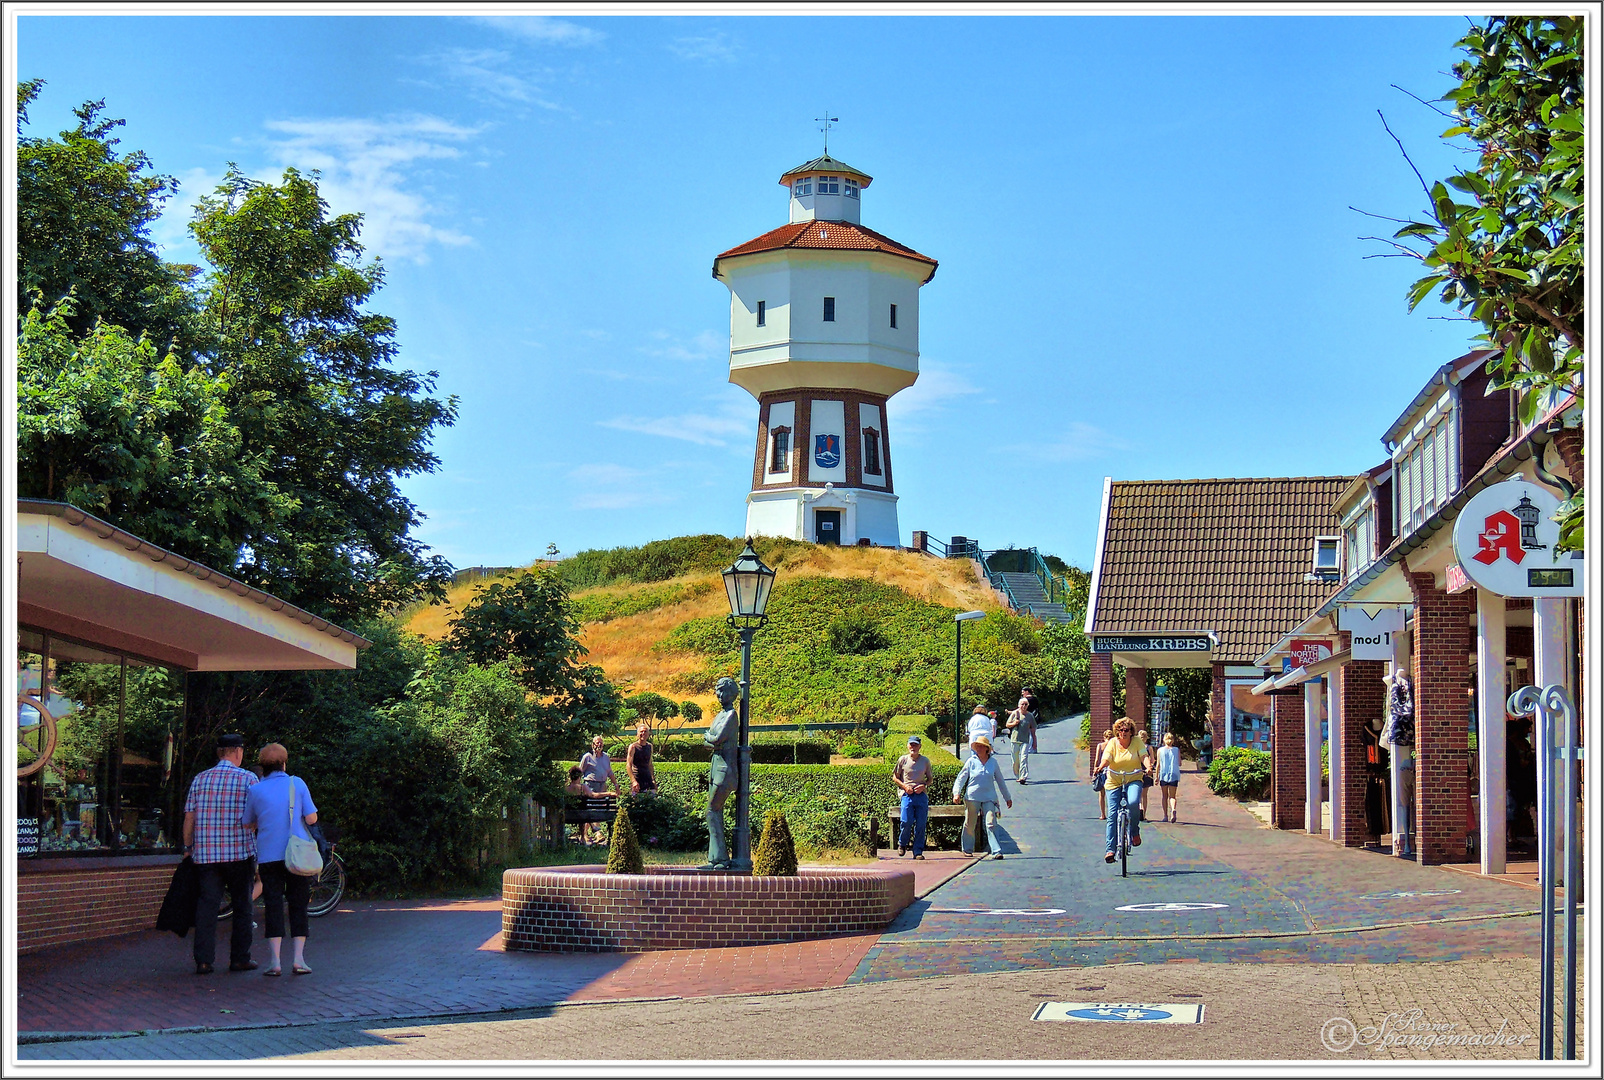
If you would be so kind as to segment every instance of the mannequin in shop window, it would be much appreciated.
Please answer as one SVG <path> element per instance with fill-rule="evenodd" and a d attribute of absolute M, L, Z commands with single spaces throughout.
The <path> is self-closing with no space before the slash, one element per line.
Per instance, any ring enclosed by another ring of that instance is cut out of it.
<path fill-rule="evenodd" d="M 1388 688 L 1388 716 L 1379 741 L 1397 756 L 1399 819 L 1394 830 L 1394 854 L 1401 856 L 1413 855 L 1412 838 L 1415 790 L 1414 733 L 1415 725 L 1412 687 L 1401 665 L 1394 663 L 1384 681 Z"/>
<path fill-rule="evenodd" d="M 1366 831 L 1373 843 L 1379 843 L 1380 837 L 1390 831 L 1389 819 L 1390 811 L 1390 773 L 1388 751 L 1379 743 L 1385 725 L 1380 717 L 1374 717 L 1360 732 L 1365 754 L 1365 767 L 1366 784 L 1364 800 Z"/>

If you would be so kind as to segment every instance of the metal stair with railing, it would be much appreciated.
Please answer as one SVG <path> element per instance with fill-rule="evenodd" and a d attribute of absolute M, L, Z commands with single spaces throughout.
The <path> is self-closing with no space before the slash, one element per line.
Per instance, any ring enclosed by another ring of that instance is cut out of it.
<path fill-rule="evenodd" d="M 1014 612 L 1031 616 L 1048 623 L 1075 623 L 1081 616 L 1067 610 L 1064 600 L 1068 591 L 1064 581 L 1048 567 L 1035 548 L 986 551 L 975 540 L 954 536 L 952 544 L 945 544 L 926 533 L 915 533 L 915 549 L 948 558 L 968 558 L 979 564 L 990 584 L 1002 592 Z M 1017 570 L 994 569 L 994 563 L 1023 567 Z"/>

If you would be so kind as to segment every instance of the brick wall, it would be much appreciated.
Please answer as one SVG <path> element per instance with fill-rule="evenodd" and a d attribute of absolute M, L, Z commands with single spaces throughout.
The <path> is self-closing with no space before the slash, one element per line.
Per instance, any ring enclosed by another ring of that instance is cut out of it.
<path fill-rule="evenodd" d="M 1134 721 L 1139 732 L 1148 728 L 1148 712 L 1146 692 L 1146 668 L 1128 667 L 1125 670 L 1125 715 Z"/>
<path fill-rule="evenodd" d="M 1090 684 L 1090 697 L 1091 741 L 1094 748 L 1101 741 L 1102 733 L 1113 726 L 1113 669 L 1111 653 L 1093 653 L 1090 658 L 1089 680 Z"/>
<path fill-rule="evenodd" d="M 28 952 L 52 946 L 109 937 L 153 928 L 179 858 L 157 858 L 145 865 L 99 869 L 83 869 L 64 865 L 58 870 L 46 862 L 31 865 L 18 876 L 18 952 Z"/>
<path fill-rule="evenodd" d="M 914 897 L 914 874 L 909 869 L 805 870 L 795 877 L 767 877 L 701 872 L 681 867 L 653 867 L 645 875 L 606 875 L 601 867 L 554 869 L 512 869 L 503 878 L 503 941 L 508 950 L 568 952 L 635 952 L 662 949 L 710 948 L 768 944 L 881 931 Z"/>
<path fill-rule="evenodd" d="M 1303 829 L 1306 824 L 1306 773 L 1304 715 L 1304 703 L 1301 688 L 1294 694 L 1278 694 L 1272 697 L 1272 826 L 1282 829 Z"/>
<path fill-rule="evenodd" d="M 1415 606 L 1413 670 L 1416 714 L 1416 849 L 1423 864 L 1466 861 L 1469 750 L 1467 744 L 1469 656 L 1474 647 L 1471 622 L 1477 597 L 1473 590 L 1452 596 L 1437 587 L 1432 573 L 1409 573 Z"/>
<path fill-rule="evenodd" d="M 1372 728 L 1371 721 L 1385 714 L 1387 689 L 1383 679 L 1388 665 L 1383 661 L 1352 661 L 1344 667 L 1341 682 L 1343 701 L 1342 718 L 1343 726 L 1342 741 L 1343 776 L 1342 780 L 1343 824 L 1341 842 L 1346 846 L 1364 846 L 1373 836 L 1367 831 L 1364 804 L 1366 790 L 1369 783 L 1366 768 L 1366 746 L 1362 731 Z M 1344 632 L 1343 648 L 1349 648 Z"/>

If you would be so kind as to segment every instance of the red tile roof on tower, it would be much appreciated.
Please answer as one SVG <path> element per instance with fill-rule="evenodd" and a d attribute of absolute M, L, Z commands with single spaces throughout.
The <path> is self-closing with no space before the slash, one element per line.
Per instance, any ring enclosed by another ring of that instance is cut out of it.
<path fill-rule="evenodd" d="M 931 268 L 925 282 L 935 273 L 937 261 L 874 231 L 857 224 L 839 221 L 816 220 L 789 223 L 719 254 L 717 259 L 784 249 L 866 250 L 877 251 L 925 263 Z"/>

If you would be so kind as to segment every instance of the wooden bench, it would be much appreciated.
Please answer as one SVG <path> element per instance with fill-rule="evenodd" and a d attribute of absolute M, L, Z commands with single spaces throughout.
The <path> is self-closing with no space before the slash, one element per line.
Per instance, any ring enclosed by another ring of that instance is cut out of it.
<path fill-rule="evenodd" d="M 965 808 L 961 805 L 954 805 L 949 802 L 939 804 L 934 802 L 929 805 L 927 813 L 927 828 L 929 823 L 938 820 L 953 820 L 961 826 L 965 816 Z M 889 841 L 885 846 L 895 849 L 901 825 L 901 813 L 900 806 L 893 806 L 886 811 L 889 827 Z M 977 837 L 977 851 L 986 851 L 988 847 L 985 828 L 981 828 Z"/>
<path fill-rule="evenodd" d="M 578 797 L 570 797 L 564 805 L 562 826 L 585 824 L 609 824 L 616 819 L 618 808 L 617 796 L 609 794 L 605 795 Z M 566 828 L 560 834 L 566 842 Z"/>

